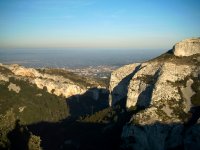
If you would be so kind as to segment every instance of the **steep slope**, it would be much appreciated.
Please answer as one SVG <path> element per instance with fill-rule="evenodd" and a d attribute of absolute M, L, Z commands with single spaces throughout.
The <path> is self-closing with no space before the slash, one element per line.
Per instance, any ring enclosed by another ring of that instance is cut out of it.
<path fill-rule="evenodd" d="M 0 66 L 0 114 L 3 115 L 7 113 L 5 112 L 11 111 L 15 114 L 16 118 L 16 119 L 20 119 L 23 123 L 27 124 L 40 121 L 57 121 L 66 118 L 69 114 L 67 106 L 64 97 L 54 95 L 54 94 L 47 92 L 46 88 L 42 89 L 38 88 L 37 85 L 32 83 L 33 78 L 15 75 L 12 71 L 7 68 L 3 66 Z"/>
<path fill-rule="evenodd" d="M 2 65 L 2 67 L 9 69 L 13 74 L 15 76 L 19 79 L 23 80 L 28 79 L 31 84 L 35 84 L 38 88 L 42 89 L 45 87 L 46 87 L 48 92 L 51 93 L 56 94 L 54 95 L 60 96 L 62 95 L 66 97 L 72 96 L 72 95 L 84 93 L 86 91 L 86 87 L 81 87 L 72 81 L 62 76 L 53 74 L 41 73 L 35 69 L 31 68 L 26 68 L 22 66 L 16 65 Z M 12 77 L 12 75 L 7 76 L 10 77 Z"/>
<path fill-rule="evenodd" d="M 188 149 L 196 149 L 190 144 L 195 142 L 191 140 L 194 136 L 197 141 L 200 139 L 200 134 L 191 134 L 200 129 L 198 124 L 193 126 L 199 117 L 200 95 L 200 38 L 192 39 L 188 39 L 176 44 L 173 49 L 162 55 L 152 60 L 139 64 L 133 64 L 120 68 L 112 73 L 111 77 L 110 86 L 111 93 L 110 96 L 110 105 L 112 106 L 120 101 L 125 104 L 126 108 L 139 110 L 134 114 L 130 120 L 129 124 L 125 126 L 122 133 L 122 137 L 125 143 L 123 148 L 144 149 L 166 149 L 177 148 L 184 145 Z M 186 131 L 185 126 L 192 126 L 192 128 Z M 186 138 L 181 135 L 185 134 Z M 189 144 L 186 142 L 192 142 Z M 199 145 L 195 148 L 199 148 Z"/>
<path fill-rule="evenodd" d="M 162 55 L 156 58 L 146 62 L 127 65 L 120 68 L 113 72 L 111 76 L 109 90 L 110 90 L 109 103 L 111 107 L 107 107 L 108 94 L 104 84 L 96 80 L 81 77 L 61 69 L 39 69 L 27 68 L 17 65 L 6 65 L 0 64 L 0 148 L 8 149 L 14 143 L 14 149 L 27 149 L 27 147 L 23 148 L 15 148 L 16 146 L 29 145 L 29 141 L 33 141 L 38 150 L 41 145 L 43 149 L 124 149 L 150 150 L 152 149 L 159 150 L 185 149 L 187 150 L 200 149 L 200 123 L 199 119 L 200 115 L 200 57 L 199 38 L 188 39 L 176 44 L 173 49 Z M 22 138 L 15 138 L 19 133 Z M 18 123 L 18 119 L 21 120 L 22 125 Z M 15 142 L 18 139 L 21 143 Z M 42 140 L 40 145 L 40 139 Z"/>
<path fill-rule="evenodd" d="M 84 95 L 89 99 L 93 99 L 97 101 L 101 95 L 102 92 L 106 92 L 105 86 L 94 80 L 85 78 L 64 70 L 60 69 L 38 69 L 28 68 L 14 64 L 15 65 L 6 65 L 0 64 L 0 107 L 2 107 L 0 113 L 3 114 L 10 108 L 16 107 L 15 109 L 18 109 L 19 114 L 26 114 L 26 116 L 31 115 L 26 111 L 33 111 L 42 113 L 42 111 L 47 111 L 53 115 L 60 114 L 64 113 L 65 115 L 67 112 L 67 105 L 70 105 L 72 100 L 71 99 L 75 99 L 75 101 L 83 99 L 80 95 Z M 49 121 L 55 118 L 50 115 L 45 117 L 40 114 L 35 113 L 34 116 L 24 119 L 26 122 L 30 123 L 34 121 L 49 120 Z M 57 120 L 66 118 L 68 116 L 64 115 L 64 116 L 58 119 Z M 50 107 L 49 110 L 43 109 L 43 107 Z M 59 114 L 59 109 L 63 108 L 63 109 Z M 68 103 L 65 100 L 70 99 Z M 27 113 L 23 113 L 24 110 Z M 32 119 L 35 117 L 38 119 Z M 31 122 L 27 120 L 32 120 Z M 36 117 L 38 115 L 39 118 Z"/>
<path fill-rule="evenodd" d="M 103 82 L 79 76 L 70 72 L 60 69 L 38 69 L 28 68 L 17 65 L 6 65 L 0 64 L 0 149 L 27 149 L 27 146 L 36 146 L 38 150 L 40 145 L 40 139 L 42 139 L 42 146 L 45 142 L 45 146 L 52 150 L 51 145 L 56 145 L 56 149 L 60 148 L 60 144 L 62 140 L 59 141 L 55 144 L 50 140 L 56 137 L 59 139 L 63 138 L 63 131 L 68 130 L 72 130 L 67 127 L 76 122 L 76 119 L 82 115 L 86 115 L 94 113 L 108 106 L 107 101 L 108 93 Z M 61 132 L 58 136 L 57 131 Z M 46 124 L 45 128 L 42 124 Z M 31 140 L 35 140 L 32 144 Z"/>

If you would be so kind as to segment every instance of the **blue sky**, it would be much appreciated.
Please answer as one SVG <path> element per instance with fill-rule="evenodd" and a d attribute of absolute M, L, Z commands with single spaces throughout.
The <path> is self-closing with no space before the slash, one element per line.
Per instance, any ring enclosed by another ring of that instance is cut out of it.
<path fill-rule="evenodd" d="M 200 0 L 0 0 L 0 47 L 21 47 L 25 48 L 34 47 L 38 48 L 43 47 L 47 48 L 50 47 L 65 47 L 69 48 L 73 47 L 82 48 L 119 48 L 164 49 L 171 48 L 173 44 L 183 39 L 191 37 L 200 37 Z"/>

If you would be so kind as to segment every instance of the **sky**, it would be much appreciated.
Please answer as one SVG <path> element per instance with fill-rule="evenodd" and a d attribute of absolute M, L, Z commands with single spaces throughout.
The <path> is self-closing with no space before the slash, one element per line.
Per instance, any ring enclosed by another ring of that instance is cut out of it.
<path fill-rule="evenodd" d="M 169 49 L 177 42 L 186 38 L 196 37 L 200 37 L 200 0 L 0 0 L 0 48 L 84 48 L 115 48 L 154 49 Z"/>

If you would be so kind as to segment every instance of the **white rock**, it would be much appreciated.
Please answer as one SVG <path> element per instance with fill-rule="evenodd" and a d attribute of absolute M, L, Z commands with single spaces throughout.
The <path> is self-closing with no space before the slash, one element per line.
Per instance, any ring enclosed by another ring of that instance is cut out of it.
<path fill-rule="evenodd" d="M 111 94 L 110 93 L 109 104 L 111 106 L 113 105 L 121 99 L 127 96 L 127 93 L 128 87 L 127 87 L 129 83 L 131 78 L 132 78 L 132 74 L 133 74 L 135 69 L 141 64 L 137 63 L 136 64 L 132 64 L 124 66 L 120 68 L 113 72 L 112 72 L 110 81 L 109 90 Z"/>
<path fill-rule="evenodd" d="M 8 85 L 8 87 L 9 91 L 13 91 L 17 93 L 19 93 L 21 89 L 20 87 L 15 84 L 11 83 Z"/>
<path fill-rule="evenodd" d="M 192 128 L 184 128 L 183 126 L 184 122 L 188 119 L 186 114 L 192 109 L 191 98 L 193 94 L 195 94 L 191 86 L 196 81 L 200 74 L 199 59 L 199 55 L 193 55 L 200 53 L 200 38 L 197 39 L 193 39 L 185 40 L 175 45 L 174 52 L 175 56 L 190 56 L 191 60 L 186 57 L 176 57 L 172 54 L 168 53 L 160 56 L 158 59 L 154 59 L 145 63 L 141 63 L 139 68 L 127 82 L 122 82 L 126 76 L 135 70 L 135 68 L 122 67 L 112 73 L 110 84 L 111 96 L 110 105 L 113 105 L 123 97 L 125 98 L 126 105 L 127 109 L 133 106 L 136 108 L 144 108 L 133 115 L 128 125 L 123 126 L 122 138 L 124 142 L 122 148 L 126 149 L 149 150 L 154 149 L 154 150 L 177 149 L 180 145 L 184 145 L 184 149 L 200 149 L 200 125 L 198 124 L 192 126 Z M 128 66 L 135 66 L 133 64 Z"/>
<path fill-rule="evenodd" d="M 135 72 L 131 79 L 128 79 L 129 83 L 124 83 L 120 85 L 120 83 L 127 74 L 123 72 L 125 71 L 124 67 L 117 70 L 112 74 L 110 83 L 112 99 L 110 99 L 110 105 L 114 104 L 122 98 L 127 96 L 126 103 L 126 107 L 129 108 L 133 106 L 150 107 L 145 109 L 145 111 L 140 112 L 134 117 L 141 124 L 148 124 L 153 123 L 158 121 L 167 123 L 172 122 L 183 122 L 179 116 L 176 112 L 177 108 L 180 113 L 188 113 L 188 112 L 192 106 L 190 100 L 191 102 L 191 97 L 194 93 L 191 92 L 191 82 L 187 83 L 185 79 L 194 74 L 198 74 L 200 70 L 196 67 L 191 64 L 184 64 L 178 65 L 175 63 L 166 61 L 162 62 L 158 62 L 156 60 L 141 64 L 139 69 Z M 134 68 L 126 68 L 128 73 L 129 73 L 134 71 Z M 186 98 L 182 99 L 182 94 Z M 187 84 L 186 89 L 183 85 Z M 159 109 L 157 112 L 157 107 Z"/>
<path fill-rule="evenodd" d="M 71 96 L 73 95 L 82 94 L 86 92 L 86 89 L 84 89 L 79 86 L 73 84 L 65 83 L 60 82 L 49 79 L 43 79 L 37 78 L 32 81 L 32 82 L 37 85 L 38 88 L 43 89 L 45 87 L 46 87 L 48 92 L 56 95 L 58 96 L 62 96 L 61 95 L 66 97 L 66 98 Z M 53 93 L 52 92 L 53 90 Z"/>
<path fill-rule="evenodd" d="M 199 54 L 200 52 L 200 38 L 190 38 L 192 39 L 187 39 L 180 42 L 176 44 L 175 45 L 173 49 L 175 57 L 176 56 L 188 56 L 196 54 Z"/>
<path fill-rule="evenodd" d="M 193 84 L 193 80 L 191 79 L 189 79 L 186 84 L 186 87 L 182 88 L 181 89 L 183 96 L 184 97 L 186 101 L 186 105 L 185 112 L 189 112 L 190 108 L 192 107 L 191 98 L 195 93 L 192 89 L 191 86 Z"/>
<path fill-rule="evenodd" d="M 0 74 L 0 81 L 2 81 L 9 82 L 9 78 L 7 77 L 2 74 Z"/>
<path fill-rule="evenodd" d="M 152 80 L 153 82 L 153 77 L 154 79 L 156 75 L 159 68 L 160 68 L 161 64 L 160 64 L 156 62 L 154 63 L 144 63 L 141 65 L 141 69 L 138 70 L 132 78 L 129 85 L 128 84 L 128 89 L 126 106 L 129 108 L 132 106 L 140 105 L 141 106 L 145 106 L 149 105 L 150 99 L 151 99 L 151 95 L 153 88 L 154 87 L 149 84 L 151 83 L 148 83 L 148 80 Z"/>
<path fill-rule="evenodd" d="M 28 68 L 15 64 L 11 65 L 2 65 L 5 67 L 9 69 L 14 73 L 13 77 L 16 79 L 21 80 L 26 80 L 30 82 L 31 84 L 35 84 L 38 88 L 42 89 L 45 87 L 47 88 L 47 92 L 54 94 L 58 96 L 63 96 L 67 98 L 73 95 L 79 95 L 85 93 L 87 89 L 78 85 L 72 81 L 62 76 L 56 75 L 46 74 L 39 73 L 36 69 L 32 68 Z M 20 88 L 18 88 L 12 84 L 10 85 L 9 86 L 9 90 L 14 90 L 15 92 L 19 92 L 20 90 Z M 3 80 L 7 82 L 9 81 L 9 78 L 5 77 L 4 75 L 0 75 L 0 80 Z M 94 98 L 97 98 L 97 95 L 93 94 Z"/>
<path fill-rule="evenodd" d="M 23 112 L 26 107 L 27 106 L 21 106 L 23 107 L 19 107 L 19 112 Z"/>

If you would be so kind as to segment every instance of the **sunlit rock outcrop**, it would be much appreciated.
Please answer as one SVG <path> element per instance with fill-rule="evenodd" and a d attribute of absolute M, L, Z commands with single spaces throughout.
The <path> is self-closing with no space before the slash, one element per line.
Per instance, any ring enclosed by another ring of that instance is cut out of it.
<path fill-rule="evenodd" d="M 90 87 L 87 86 L 83 83 L 79 83 L 79 84 L 61 75 L 55 73 L 53 74 L 44 73 L 37 70 L 33 68 L 27 68 L 23 66 L 17 65 L 19 64 L 5 65 L 1 64 L 1 69 L 6 69 L 7 73 L 9 71 L 11 72 L 5 76 L 4 74 L 0 74 L 0 80 L 7 82 L 9 82 L 9 78 L 14 78 L 18 80 L 26 80 L 30 82 L 30 84 L 33 84 L 37 86 L 38 88 L 47 90 L 47 92 L 54 94 L 58 96 L 63 96 L 67 98 L 74 95 L 80 95 L 85 93 Z M 98 99 L 98 90 L 94 91 L 93 89 L 92 94 L 89 95 L 92 96 L 95 100 Z M 103 87 L 97 86 L 101 88 Z"/>
<path fill-rule="evenodd" d="M 2 81 L 9 82 L 9 78 L 2 74 L 0 74 L 0 81 Z"/>
<path fill-rule="evenodd" d="M 140 67 L 137 67 L 141 64 L 130 64 L 132 65 L 127 65 L 116 70 L 112 72 L 110 80 L 109 91 L 111 92 L 109 100 L 109 104 L 110 106 L 115 104 L 115 103 L 121 99 L 122 99 L 128 95 L 126 95 L 128 90 L 128 88 L 127 87 L 129 83 L 132 76 L 133 73 L 134 75 L 134 70 L 136 70 Z"/>
<path fill-rule="evenodd" d="M 9 91 L 13 91 L 17 93 L 19 93 L 21 89 L 20 87 L 15 84 L 11 83 L 10 83 L 8 87 Z"/>
<path fill-rule="evenodd" d="M 200 53 L 200 38 L 193 38 L 191 39 L 187 39 L 180 42 L 176 44 L 175 45 L 173 49 L 174 55 L 177 56 L 189 56 Z"/>
<path fill-rule="evenodd" d="M 54 94 L 58 96 L 65 96 L 66 98 L 69 97 L 73 95 L 82 94 L 87 91 L 85 90 L 87 89 L 84 89 L 77 85 L 63 82 L 56 81 L 51 79 L 43 79 L 37 78 L 32 81 L 32 82 L 36 84 L 38 88 L 43 89 L 43 88 L 47 88 L 47 91 L 50 93 Z"/>
<path fill-rule="evenodd" d="M 124 126 L 122 134 L 122 139 L 124 143 L 122 146 L 123 148 L 138 149 L 152 149 L 159 150 L 179 148 L 192 149 L 199 149 L 200 145 L 191 139 L 194 138 L 198 141 L 200 139 L 200 135 L 193 132 L 200 130 L 200 124 L 196 124 L 198 116 L 200 117 L 199 109 L 200 103 L 200 46 L 200 38 L 192 39 L 188 39 L 176 44 L 173 49 L 158 57 L 149 61 L 139 64 L 130 64 L 131 67 L 124 66 L 113 72 L 111 76 L 110 87 L 110 106 L 116 105 L 119 102 L 125 103 L 126 108 L 137 110 L 130 120 L 128 124 Z M 196 143 L 196 148 L 190 143 Z M 179 57 L 184 56 L 186 57 Z"/>
<path fill-rule="evenodd" d="M 169 122 L 173 121 L 178 122 L 182 121 L 184 115 L 189 111 L 192 106 L 191 100 L 192 96 L 196 94 L 199 89 L 194 89 L 195 85 L 199 80 L 200 70 L 200 59 L 200 54 L 193 55 L 186 57 L 177 57 L 170 51 L 152 60 L 139 64 L 133 64 L 122 67 L 113 72 L 111 76 L 110 85 L 110 106 L 121 100 L 125 102 L 127 108 L 133 107 L 146 108 L 143 112 L 139 112 L 138 114 L 134 116 L 136 120 L 138 120 L 140 124 L 145 124 L 145 117 L 148 123 L 152 123 L 156 121 Z M 157 117 L 151 117 L 152 112 L 158 114 Z"/>

